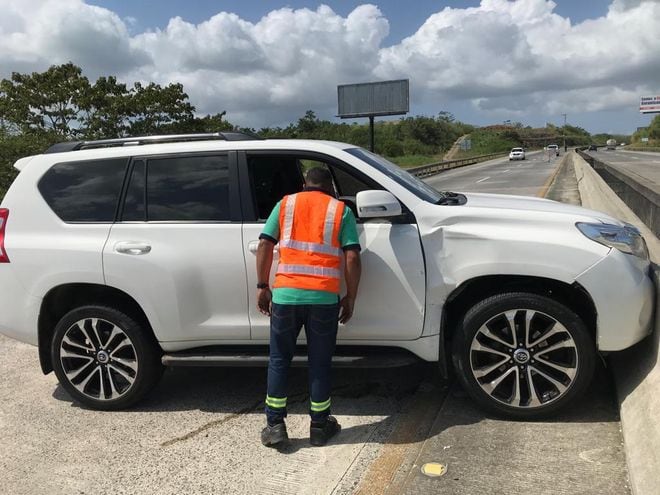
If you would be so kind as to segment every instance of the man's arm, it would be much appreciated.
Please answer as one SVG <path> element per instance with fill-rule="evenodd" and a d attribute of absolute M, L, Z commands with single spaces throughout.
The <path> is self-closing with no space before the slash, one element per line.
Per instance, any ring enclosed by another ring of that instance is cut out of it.
<path fill-rule="evenodd" d="M 275 243 L 265 238 L 261 238 L 257 249 L 256 260 L 257 282 L 260 284 L 268 284 L 270 279 L 270 273 L 273 257 L 273 251 Z M 257 289 L 257 306 L 260 312 L 265 315 L 270 316 L 271 312 L 271 302 L 272 296 L 270 288 L 268 287 L 261 289 Z"/>
<path fill-rule="evenodd" d="M 352 317 L 359 284 L 361 275 L 361 259 L 359 250 L 353 249 L 344 252 L 345 262 L 345 275 L 347 290 L 347 294 L 340 300 L 340 309 L 339 322 L 344 324 L 348 322 Z"/>

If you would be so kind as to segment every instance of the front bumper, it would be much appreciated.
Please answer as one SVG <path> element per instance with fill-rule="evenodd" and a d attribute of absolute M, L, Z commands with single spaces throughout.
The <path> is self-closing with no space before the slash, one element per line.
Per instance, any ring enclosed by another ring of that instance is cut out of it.
<path fill-rule="evenodd" d="M 656 291 L 650 275 L 650 262 L 625 254 L 613 248 L 607 256 L 577 277 L 576 281 L 589 293 L 595 305 L 597 313 L 597 346 L 600 351 L 618 351 L 628 348 L 641 340 L 653 331 L 653 316 L 656 303 Z"/>

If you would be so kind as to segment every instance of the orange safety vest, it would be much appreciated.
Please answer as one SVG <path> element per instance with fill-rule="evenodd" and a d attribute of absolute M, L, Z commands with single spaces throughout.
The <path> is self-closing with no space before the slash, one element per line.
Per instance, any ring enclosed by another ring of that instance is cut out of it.
<path fill-rule="evenodd" d="M 340 294 L 342 250 L 339 241 L 339 233 L 345 205 L 329 195 L 319 191 L 305 191 L 284 197 L 281 203 L 279 219 L 280 235 L 280 259 L 275 278 L 274 288 L 292 288 L 325 291 Z"/>

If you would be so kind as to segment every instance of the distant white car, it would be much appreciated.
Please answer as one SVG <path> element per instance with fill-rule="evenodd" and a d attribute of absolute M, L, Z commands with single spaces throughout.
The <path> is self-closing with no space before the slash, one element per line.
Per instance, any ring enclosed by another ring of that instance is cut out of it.
<path fill-rule="evenodd" d="M 509 160 L 525 160 L 525 152 L 523 148 L 513 148 L 509 154 Z"/>
<path fill-rule="evenodd" d="M 560 153 L 558 145 L 554 144 L 552 144 L 547 146 L 547 149 L 550 154 L 554 153 L 557 156 L 561 155 L 560 154 Z"/>

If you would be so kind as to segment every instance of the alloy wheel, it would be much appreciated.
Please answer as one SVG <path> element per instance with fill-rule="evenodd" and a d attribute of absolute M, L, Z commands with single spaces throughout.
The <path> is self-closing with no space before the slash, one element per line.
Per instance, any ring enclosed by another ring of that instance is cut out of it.
<path fill-rule="evenodd" d="M 96 318 L 86 318 L 78 321 L 67 329 L 60 343 L 59 354 L 61 365 L 68 381 L 82 394 L 92 399 L 106 401 L 117 399 L 125 395 L 134 385 L 138 371 L 138 361 L 135 346 L 127 334 L 118 326 L 107 320 Z"/>
<path fill-rule="evenodd" d="M 497 314 L 486 321 L 475 333 L 470 346 L 469 358 L 471 371 L 477 383 L 486 394 L 497 401 L 511 407 L 527 409 L 540 407 L 556 401 L 570 389 L 578 371 L 578 354 L 576 344 L 570 332 L 556 319 L 542 312 L 529 309 L 514 309 Z"/>

